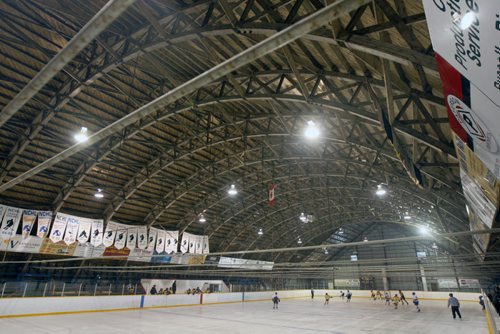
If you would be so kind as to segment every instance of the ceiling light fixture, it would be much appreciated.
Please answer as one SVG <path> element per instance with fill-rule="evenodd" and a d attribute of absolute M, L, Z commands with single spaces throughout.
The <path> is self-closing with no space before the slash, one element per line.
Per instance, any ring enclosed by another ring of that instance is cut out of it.
<path fill-rule="evenodd" d="M 437 250 L 438 248 L 437 244 L 434 242 L 431 247 L 433 249 Z"/>
<path fill-rule="evenodd" d="M 412 217 L 408 214 L 410 213 L 406 212 L 403 218 L 406 220 L 410 220 Z"/>
<path fill-rule="evenodd" d="M 421 234 L 425 235 L 429 235 L 431 231 L 427 226 L 425 226 L 421 225 L 420 227 L 419 225 L 419 230 Z"/>
<path fill-rule="evenodd" d="M 302 212 L 299 217 L 300 221 L 305 222 L 307 222 L 307 218 L 305 214 L 305 213 Z"/>
<path fill-rule="evenodd" d="M 102 193 L 102 189 L 97 189 L 97 192 L 93 195 L 97 198 L 99 198 L 99 199 L 104 197 L 104 194 Z"/>
<path fill-rule="evenodd" d="M 302 244 L 302 241 L 300 237 L 299 237 L 297 242 L 298 244 Z"/>
<path fill-rule="evenodd" d="M 368 238 L 365 236 L 363 240 L 363 242 L 368 242 Z"/>
<path fill-rule="evenodd" d="M 304 133 L 306 138 L 311 139 L 316 139 L 320 136 L 320 132 L 318 128 L 312 120 L 311 120 L 307 122 L 308 125 Z"/>
<path fill-rule="evenodd" d="M 380 184 L 378 185 L 377 186 L 376 195 L 379 196 L 384 196 L 387 192 L 386 187 L 385 189 L 384 185 Z"/>
<path fill-rule="evenodd" d="M 201 223 L 205 223 L 206 221 L 206 219 L 203 213 L 199 214 L 198 222 L 199 221 Z"/>
<path fill-rule="evenodd" d="M 258 235 L 263 235 L 263 231 L 262 228 L 259 228 L 258 233 Z"/>
<path fill-rule="evenodd" d="M 228 191 L 228 194 L 232 196 L 236 195 L 238 193 L 237 189 L 236 189 L 234 184 L 231 184 L 231 185 Z"/>
<path fill-rule="evenodd" d="M 79 143 L 80 143 L 84 142 L 88 140 L 88 136 L 87 135 L 88 129 L 85 127 L 81 127 L 80 132 L 74 135 L 75 140 Z"/>

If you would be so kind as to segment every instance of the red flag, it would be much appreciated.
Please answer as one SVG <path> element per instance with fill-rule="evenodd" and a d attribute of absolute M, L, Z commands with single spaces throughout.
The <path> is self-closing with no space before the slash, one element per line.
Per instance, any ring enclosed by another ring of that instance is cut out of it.
<path fill-rule="evenodd" d="M 277 186 L 276 184 L 270 184 L 268 192 L 268 202 L 269 206 L 272 206 L 275 202 L 276 198 L 275 197 L 275 190 Z"/>

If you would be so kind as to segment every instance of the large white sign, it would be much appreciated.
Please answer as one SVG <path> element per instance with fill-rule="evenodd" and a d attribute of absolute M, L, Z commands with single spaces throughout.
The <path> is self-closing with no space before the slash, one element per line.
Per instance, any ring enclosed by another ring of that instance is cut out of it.
<path fill-rule="evenodd" d="M 244 269 L 265 270 L 272 270 L 274 262 L 254 260 L 237 258 L 224 257 L 220 257 L 218 267 L 225 268 L 237 268 Z"/>
<path fill-rule="evenodd" d="M 450 113 L 450 123 L 452 128 L 470 147 L 496 177 L 500 178 L 500 16 L 500 0 L 423 0 L 424 6 L 433 47 L 436 52 L 447 105 Z"/>

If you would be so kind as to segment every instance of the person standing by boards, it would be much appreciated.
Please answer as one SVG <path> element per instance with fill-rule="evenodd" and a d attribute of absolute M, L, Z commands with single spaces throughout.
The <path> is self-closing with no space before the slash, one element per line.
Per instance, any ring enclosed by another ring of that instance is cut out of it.
<path fill-rule="evenodd" d="M 311 299 L 314 299 L 314 290 L 315 289 L 311 288 Z"/>
<path fill-rule="evenodd" d="M 456 315 L 458 315 L 460 319 L 462 319 L 460 311 L 460 304 L 457 298 L 453 296 L 453 293 L 450 293 L 449 296 L 448 303 L 448 307 L 452 306 L 451 307 L 452 315 L 453 315 L 453 319 L 456 319 Z"/>
<path fill-rule="evenodd" d="M 272 299 L 273 303 L 273 309 L 279 309 L 279 304 L 280 300 L 278 296 L 278 294 L 276 291 L 275 294 Z"/>

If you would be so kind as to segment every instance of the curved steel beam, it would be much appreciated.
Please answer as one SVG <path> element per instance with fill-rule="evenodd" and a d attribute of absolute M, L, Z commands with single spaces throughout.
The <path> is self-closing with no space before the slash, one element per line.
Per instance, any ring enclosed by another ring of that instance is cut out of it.
<path fill-rule="evenodd" d="M 120 39 L 113 46 L 107 47 L 107 51 L 96 56 L 96 58 L 90 61 L 88 66 L 79 72 L 75 77 L 84 78 L 76 84 L 71 77 L 59 91 L 67 93 L 56 96 L 50 104 L 54 107 L 37 115 L 22 137 L 17 142 L 2 165 L 3 169 L 0 175 L 0 182 L 4 179 L 26 147 L 32 142 L 44 127 L 70 99 L 78 95 L 86 85 L 92 84 L 101 78 L 104 73 L 109 73 L 121 65 L 131 62 L 138 57 L 158 49 L 164 48 L 173 44 L 196 40 L 201 36 L 221 36 L 239 34 L 263 34 L 267 36 L 283 29 L 290 25 L 277 23 L 240 25 L 238 31 L 229 26 L 222 25 L 197 27 L 193 20 L 193 30 L 165 36 L 159 39 L 150 40 L 145 38 L 138 38 L 148 32 L 149 26 L 142 27 L 125 38 L 125 40 L 137 38 L 132 44 L 136 47 L 128 47 L 129 44 Z M 367 39 L 360 35 L 352 36 L 348 43 L 332 38 L 328 32 L 323 31 L 324 36 L 311 34 L 306 37 L 310 39 L 336 45 L 341 47 L 358 49 L 371 54 L 405 64 L 409 62 L 414 62 L 430 69 L 436 74 L 434 60 L 431 56 L 423 55 L 418 56 L 410 55 L 416 51 L 404 49 L 383 52 L 388 46 L 377 45 L 384 42 Z M 200 1 L 181 10 L 186 11 L 204 4 L 210 5 L 211 1 Z M 159 24 L 167 24 L 177 13 L 158 19 Z M 422 93 L 421 98 L 430 97 L 430 101 L 436 102 L 436 98 Z M 348 76 L 357 77 L 354 75 L 344 74 Z"/>

